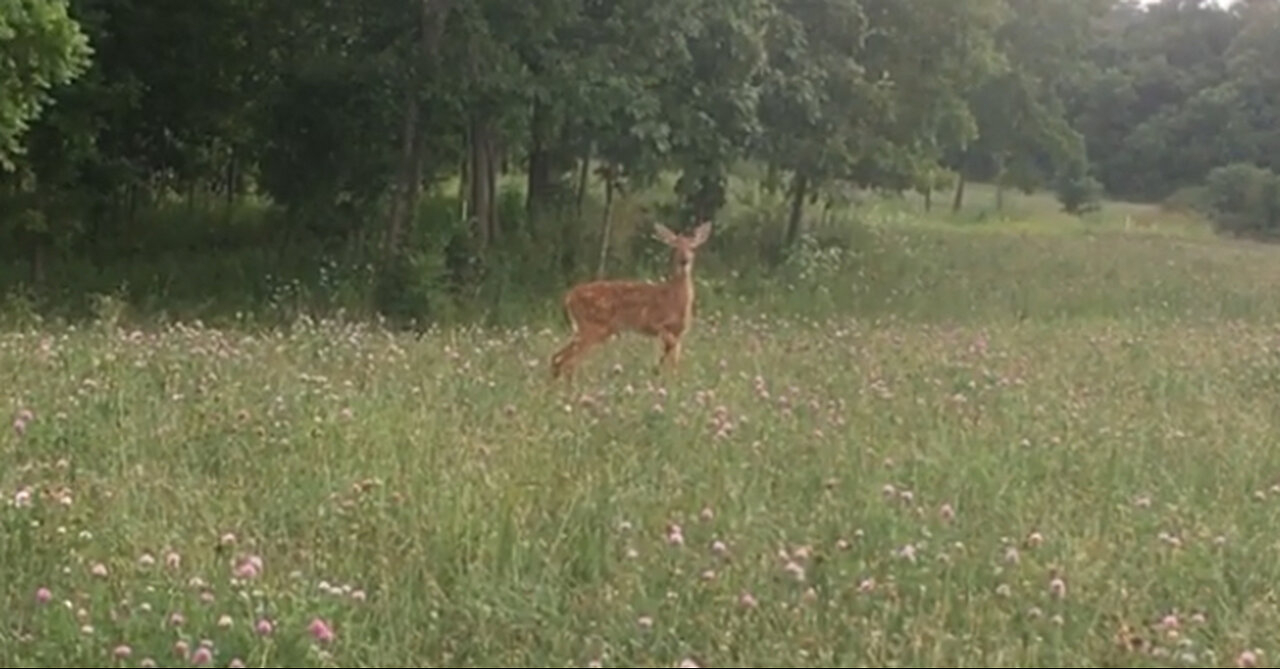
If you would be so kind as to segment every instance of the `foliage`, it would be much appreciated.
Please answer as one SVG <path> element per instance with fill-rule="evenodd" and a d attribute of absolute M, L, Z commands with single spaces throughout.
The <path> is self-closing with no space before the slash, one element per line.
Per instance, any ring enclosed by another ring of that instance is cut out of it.
<path fill-rule="evenodd" d="M 1012 193 L 1050 189 L 1069 213 L 1087 214 L 1102 195 L 1159 200 L 1180 189 L 1202 185 L 1211 169 L 1236 162 L 1276 170 L 1280 146 L 1280 103 L 1274 66 L 1280 37 L 1280 1 L 1252 0 L 1225 8 L 1203 1 L 1165 0 L 1144 7 L 1125 0 L 645 0 L 558 0 L 514 6 L 495 0 L 377 0 L 365 3 L 224 0 L 176 5 L 147 0 L 8 1 L 3 26 L 6 72 L 0 125 L 11 170 L 0 174 L 0 257 L 31 269 L 24 281 L 37 293 L 56 292 L 49 268 L 71 258 L 100 265 L 200 248 L 204 239 L 179 233 L 198 229 L 225 245 L 240 238 L 244 211 L 261 212 L 245 253 L 323 249 L 306 263 L 341 255 L 365 284 L 345 291 L 364 295 L 363 310 L 422 322 L 472 300 L 521 290 L 542 298 L 601 264 L 623 262 L 638 216 L 662 217 L 676 229 L 727 215 L 736 176 L 758 169 L 763 191 L 786 191 L 786 202 L 753 228 L 771 260 L 784 260 L 838 203 L 874 192 L 923 194 L 932 209 L 935 193 L 953 187 L 958 211 L 971 184 L 991 181 L 1003 216 Z M 184 207 L 191 224 L 159 224 Z M 454 199 L 447 210 L 432 205 L 446 188 Z M 604 190 L 611 203 L 608 216 L 593 206 Z"/>
<path fill-rule="evenodd" d="M 1280 176 L 1270 170 L 1243 163 L 1236 163 L 1212 169 L 1206 180 L 1206 194 L 1212 217 L 1221 229 L 1233 234 L 1263 237 L 1275 237 L 1280 234 Z"/>
<path fill-rule="evenodd" d="M 1103 186 L 1093 175 L 1088 173 L 1088 165 L 1082 160 L 1072 161 L 1069 166 L 1061 169 L 1055 180 L 1055 191 L 1065 211 L 1074 214 L 1081 214 L 1095 211 L 1100 207 L 1103 194 Z"/>
<path fill-rule="evenodd" d="M 39 119 L 50 101 L 53 89 L 74 82 L 86 69 L 92 51 L 79 25 L 68 13 L 66 0 L 0 0 L 0 169 L 12 170 L 19 155 L 23 153 L 23 139 L 31 124 Z"/>

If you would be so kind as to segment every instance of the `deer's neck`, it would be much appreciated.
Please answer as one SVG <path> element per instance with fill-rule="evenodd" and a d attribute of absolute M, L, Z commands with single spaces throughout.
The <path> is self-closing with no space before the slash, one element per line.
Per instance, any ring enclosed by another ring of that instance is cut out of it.
<path fill-rule="evenodd" d="M 695 294 L 694 284 L 690 273 L 676 271 L 668 278 L 668 287 L 675 295 L 676 302 L 683 313 L 686 324 L 691 319 Z"/>
<path fill-rule="evenodd" d="M 693 294 L 694 289 L 691 275 L 687 272 L 677 270 L 673 270 L 667 280 L 667 284 L 671 289 L 691 298 Z"/>

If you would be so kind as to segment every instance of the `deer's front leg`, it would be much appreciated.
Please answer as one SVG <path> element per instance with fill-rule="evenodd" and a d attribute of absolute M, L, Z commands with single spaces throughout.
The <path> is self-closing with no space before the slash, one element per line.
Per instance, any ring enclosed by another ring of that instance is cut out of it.
<path fill-rule="evenodd" d="M 678 364 L 681 351 L 681 345 L 680 338 L 674 334 L 664 330 L 660 332 L 660 338 L 662 343 L 663 351 L 657 366 L 655 368 L 655 374 L 659 373 L 664 366 L 674 369 Z"/>

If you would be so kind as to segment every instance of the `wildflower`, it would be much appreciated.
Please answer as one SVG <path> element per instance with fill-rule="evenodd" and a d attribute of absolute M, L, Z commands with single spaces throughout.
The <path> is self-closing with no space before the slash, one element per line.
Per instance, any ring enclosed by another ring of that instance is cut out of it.
<path fill-rule="evenodd" d="M 274 628 L 272 623 L 270 620 L 263 618 L 264 619 L 259 619 L 255 625 L 255 630 L 258 635 L 263 636 L 268 636 L 272 634 Z"/>
<path fill-rule="evenodd" d="M 951 504 L 945 503 L 940 507 L 939 514 L 942 520 L 946 522 L 949 522 L 954 519 L 955 513 Z"/>
<path fill-rule="evenodd" d="M 240 579 L 247 580 L 256 578 L 261 572 L 263 568 L 263 564 L 262 560 L 259 556 L 253 555 L 241 559 L 235 569 L 235 576 Z"/>
<path fill-rule="evenodd" d="M 202 666 L 208 664 L 212 661 L 212 650 L 207 646 L 202 645 L 191 655 L 191 663 L 195 666 Z"/>
<path fill-rule="evenodd" d="M 34 416 L 30 410 L 26 409 L 21 409 L 14 419 L 12 425 L 16 435 L 20 437 L 24 436 L 28 424 L 34 420 Z"/>
<path fill-rule="evenodd" d="M 131 656 L 132 650 L 130 646 L 122 644 L 115 647 L 113 651 L 114 658 L 123 659 Z"/>
<path fill-rule="evenodd" d="M 322 643 L 329 643 L 334 639 L 335 635 L 331 627 L 323 620 L 319 618 L 314 618 L 308 626 L 309 633 L 318 641 Z"/>
<path fill-rule="evenodd" d="M 1253 651 L 1249 650 L 1245 650 L 1238 655 L 1235 662 L 1236 667 L 1245 668 L 1252 667 L 1256 667 L 1258 661 L 1257 654 Z"/>
<path fill-rule="evenodd" d="M 1056 577 L 1051 580 L 1049 588 L 1052 595 L 1056 598 L 1061 598 L 1065 596 L 1066 592 L 1066 584 L 1060 577 Z"/>
<path fill-rule="evenodd" d="M 642 616 L 637 619 L 637 624 L 643 629 L 652 629 L 654 622 L 652 616 Z"/>
<path fill-rule="evenodd" d="M 104 563 L 99 562 L 93 564 L 90 570 L 93 576 L 100 577 L 104 577 L 108 575 L 108 570 Z"/>
<path fill-rule="evenodd" d="M 41 587 L 36 590 L 35 597 L 37 603 L 42 604 L 46 604 L 51 600 L 52 594 L 48 588 Z"/>

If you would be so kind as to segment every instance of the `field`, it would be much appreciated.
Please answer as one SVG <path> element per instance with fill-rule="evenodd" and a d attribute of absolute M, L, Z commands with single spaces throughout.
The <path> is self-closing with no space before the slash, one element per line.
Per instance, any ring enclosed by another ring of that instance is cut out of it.
<path fill-rule="evenodd" d="M 447 327 L 415 335 L 335 318 L 269 329 L 119 322 L 22 327 L 0 334 L 0 401 L 12 426 L 1 435 L 0 665 L 13 666 L 1264 666 L 1280 653 L 1276 525 L 1280 515 L 1277 384 L 1280 379 L 1280 249 L 1214 239 L 1137 207 L 1087 223 L 1036 215 L 985 223 L 883 215 L 858 227 L 845 251 L 815 250 L 786 284 L 745 299 L 727 258 L 710 256 L 699 278 L 699 316 L 676 374 L 653 375 L 658 345 L 633 336 L 589 357 L 573 389 L 550 383 L 546 361 L 568 332 L 558 313 L 522 328 Z"/>

